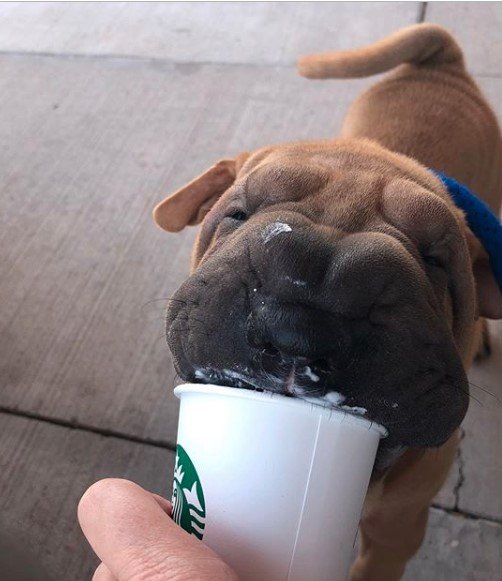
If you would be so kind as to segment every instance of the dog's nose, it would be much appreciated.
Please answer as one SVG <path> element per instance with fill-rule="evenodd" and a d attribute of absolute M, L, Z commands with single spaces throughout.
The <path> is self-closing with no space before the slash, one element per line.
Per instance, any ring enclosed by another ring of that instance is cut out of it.
<path fill-rule="evenodd" d="M 329 344 L 328 328 L 326 322 L 326 313 L 303 305 L 282 303 L 274 297 L 268 296 L 258 296 L 247 320 L 247 341 L 252 347 L 268 351 L 270 353 L 278 352 L 287 357 L 313 359 L 324 356 Z"/>

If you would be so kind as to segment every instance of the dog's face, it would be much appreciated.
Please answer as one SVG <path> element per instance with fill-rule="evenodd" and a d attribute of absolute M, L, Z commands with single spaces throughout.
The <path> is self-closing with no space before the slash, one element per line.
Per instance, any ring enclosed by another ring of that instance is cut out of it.
<path fill-rule="evenodd" d="M 463 220 L 434 176 L 412 162 L 367 143 L 333 142 L 291 145 L 265 149 L 239 159 L 220 163 L 157 207 L 156 221 L 167 230 L 178 230 L 188 223 L 203 221 L 193 257 L 192 273 L 170 300 L 167 315 L 167 338 L 178 373 L 185 380 L 264 390 L 310 399 L 360 414 L 385 426 L 389 431 L 386 446 L 436 446 L 444 443 L 464 417 L 468 403 L 468 386 L 461 358 L 470 350 L 469 339 L 475 319 L 475 295 L 471 262 Z"/>

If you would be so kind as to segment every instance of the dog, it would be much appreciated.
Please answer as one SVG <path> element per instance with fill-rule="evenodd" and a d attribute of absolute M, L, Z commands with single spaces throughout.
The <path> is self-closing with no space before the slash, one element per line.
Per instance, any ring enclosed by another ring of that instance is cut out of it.
<path fill-rule="evenodd" d="M 349 413 L 360 413 L 386 427 L 389 433 L 380 446 L 361 521 L 360 551 L 349 576 L 352 581 L 390 581 L 399 579 L 424 538 L 429 505 L 444 481 L 457 451 L 460 425 L 469 405 L 466 371 L 476 356 L 489 348 L 485 318 L 502 318 L 502 297 L 486 252 L 435 171 L 443 172 L 476 191 L 495 212 L 499 210 L 502 194 L 502 141 L 496 118 L 466 69 L 460 47 L 445 29 L 428 23 L 411 26 L 363 49 L 302 57 L 298 65 L 300 74 L 314 79 L 363 77 L 396 69 L 357 99 L 348 112 L 339 139 L 269 146 L 222 160 L 157 205 L 153 213 L 157 225 L 171 233 L 202 222 L 194 249 L 190 274 L 168 305 L 166 333 L 176 369 L 183 380 L 271 391 L 343 408 Z"/>

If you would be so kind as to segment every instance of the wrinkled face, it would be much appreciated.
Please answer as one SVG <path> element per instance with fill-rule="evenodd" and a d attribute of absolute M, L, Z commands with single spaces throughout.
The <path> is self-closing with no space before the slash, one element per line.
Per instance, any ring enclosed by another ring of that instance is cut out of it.
<path fill-rule="evenodd" d="M 442 195 L 435 193 L 389 162 L 361 157 L 356 164 L 350 153 L 285 148 L 250 157 L 203 221 L 194 257 L 193 272 L 171 299 L 167 315 L 167 338 L 179 374 L 184 380 L 271 391 L 315 401 L 362 415 L 385 426 L 390 431 L 385 446 L 440 446 L 460 423 L 468 405 L 468 387 L 455 335 L 460 325 L 465 332 L 473 293 L 470 279 L 458 280 L 470 267 L 460 221 Z"/>

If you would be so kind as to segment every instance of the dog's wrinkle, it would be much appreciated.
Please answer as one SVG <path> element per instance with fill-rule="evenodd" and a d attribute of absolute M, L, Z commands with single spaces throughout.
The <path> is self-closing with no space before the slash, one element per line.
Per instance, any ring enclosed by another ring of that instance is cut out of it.
<path fill-rule="evenodd" d="M 258 290 L 262 288 L 263 284 L 260 278 L 256 269 L 253 264 L 251 253 L 250 245 L 246 245 L 245 251 L 247 260 L 246 263 L 246 270 L 247 274 L 251 275 L 251 279 L 248 283 L 251 288 Z"/>

